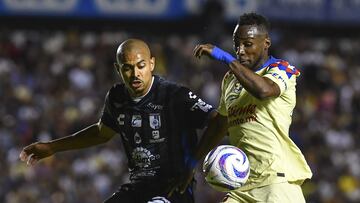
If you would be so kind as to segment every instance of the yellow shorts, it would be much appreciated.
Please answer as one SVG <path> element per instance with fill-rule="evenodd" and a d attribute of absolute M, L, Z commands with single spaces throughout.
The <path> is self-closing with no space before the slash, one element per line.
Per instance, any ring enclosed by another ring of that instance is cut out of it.
<path fill-rule="evenodd" d="M 256 188 L 246 191 L 235 191 L 228 193 L 222 202 L 225 203 L 306 203 L 300 185 L 296 184 L 293 184 L 286 182 L 282 183 L 278 183 Z"/>

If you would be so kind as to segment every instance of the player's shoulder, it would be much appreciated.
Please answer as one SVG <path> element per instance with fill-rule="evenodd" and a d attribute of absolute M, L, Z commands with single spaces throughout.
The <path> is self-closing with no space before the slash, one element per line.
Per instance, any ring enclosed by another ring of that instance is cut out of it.
<path fill-rule="evenodd" d="M 270 61 L 271 59 L 271 63 L 268 65 L 268 69 L 270 70 L 274 68 L 278 68 L 280 71 L 284 71 L 287 74 L 288 78 L 291 78 L 291 76 L 295 75 L 296 77 L 300 75 L 300 71 L 293 65 L 291 64 L 286 60 L 282 59 L 278 59 L 271 56 Z"/>
<path fill-rule="evenodd" d="M 125 89 L 125 84 L 123 83 L 116 83 L 109 89 L 108 93 L 109 91 L 109 94 L 119 93 L 123 93 Z"/>
<path fill-rule="evenodd" d="M 179 83 L 165 79 L 165 78 L 159 76 L 155 76 L 155 81 L 157 81 L 158 85 L 158 86 L 160 89 L 160 91 L 166 91 L 170 93 L 170 94 L 174 94 L 183 89 L 187 89 L 186 87 Z"/>
<path fill-rule="evenodd" d="M 283 59 L 272 57 L 274 56 L 270 56 L 270 63 L 269 67 L 275 67 L 280 65 L 281 66 L 286 66 L 284 67 L 292 66 L 289 62 L 289 61 Z"/>
<path fill-rule="evenodd" d="M 126 93 L 126 89 L 125 84 L 121 83 L 115 83 L 109 90 L 107 93 L 107 96 L 109 100 L 114 101 L 112 100 L 116 100 L 118 101 L 122 99 L 120 98 L 125 98 L 127 96 Z"/>

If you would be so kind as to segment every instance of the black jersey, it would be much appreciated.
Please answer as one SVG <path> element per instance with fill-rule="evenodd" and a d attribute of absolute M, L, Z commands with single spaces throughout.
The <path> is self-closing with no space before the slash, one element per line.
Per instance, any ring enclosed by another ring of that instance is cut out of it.
<path fill-rule="evenodd" d="M 156 179 L 161 180 L 168 180 L 179 175 L 184 169 L 185 161 L 191 153 L 197 142 L 196 128 L 202 128 L 206 122 L 209 114 L 214 108 L 202 100 L 187 88 L 168 81 L 158 76 L 154 76 L 154 81 L 149 93 L 138 102 L 134 102 L 123 84 L 115 84 L 109 91 L 106 97 L 103 112 L 101 118 L 101 122 L 115 131 L 121 136 L 128 159 L 128 164 L 130 175 L 130 180 L 133 182 Z"/>

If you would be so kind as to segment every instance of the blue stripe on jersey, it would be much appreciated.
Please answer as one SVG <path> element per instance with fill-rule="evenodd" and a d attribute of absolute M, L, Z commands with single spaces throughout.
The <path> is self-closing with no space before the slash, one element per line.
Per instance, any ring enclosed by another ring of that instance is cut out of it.
<path fill-rule="evenodd" d="M 262 70 L 264 68 L 268 67 L 270 64 L 275 63 L 280 59 L 278 59 L 270 55 L 268 60 L 257 70 L 255 72 Z"/>
<path fill-rule="evenodd" d="M 289 79 L 294 73 L 291 73 L 286 70 L 288 67 L 285 66 L 279 63 L 278 66 L 278 67 L 280 70 L 285 71 Z"/>

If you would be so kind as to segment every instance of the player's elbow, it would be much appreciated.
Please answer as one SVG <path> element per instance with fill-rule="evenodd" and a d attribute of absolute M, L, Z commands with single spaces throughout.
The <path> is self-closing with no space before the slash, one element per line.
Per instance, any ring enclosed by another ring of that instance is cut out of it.
<path fill-rule="evenodd" d="M 252 95 L 255 97 L 259 100 L 265 100 L 274 96 L 275 96 L 272 91 L 269 90 L 271 89 L 264 89 L 266 88 L 262 89 L 254 94 Z"/>
<path fill-rule="evenodd" d="M 261 89 L 254 94 L 252 95 L 255 97 L 259 100 L 265 100 L 273 97 L 277 97 L 279 94 L 278 92 L 271 88 L 263 88 Z"/>
<path fill-rule="evenodd" d="M 117 133 L 113 131 L 113 130 L 102 123 L 100 122 L 99 122 L 95 125 L 97 125 L 98 132 L 97 134 L 101 143 L 103 143 L 107 142 L 112 139 L 115 134 Z"/>
<path fill-rule="evenodd" d="M 278 86 L 274 83 L 269 84 L 271 85 L 265 85 L 262 87 L 257 90 L 259 91 L 255 91 L 255 94 L 253 96 L 260 100 L 265 100 L 270 98 L 279 96 L 280 94 L 280 90 Z"/>

